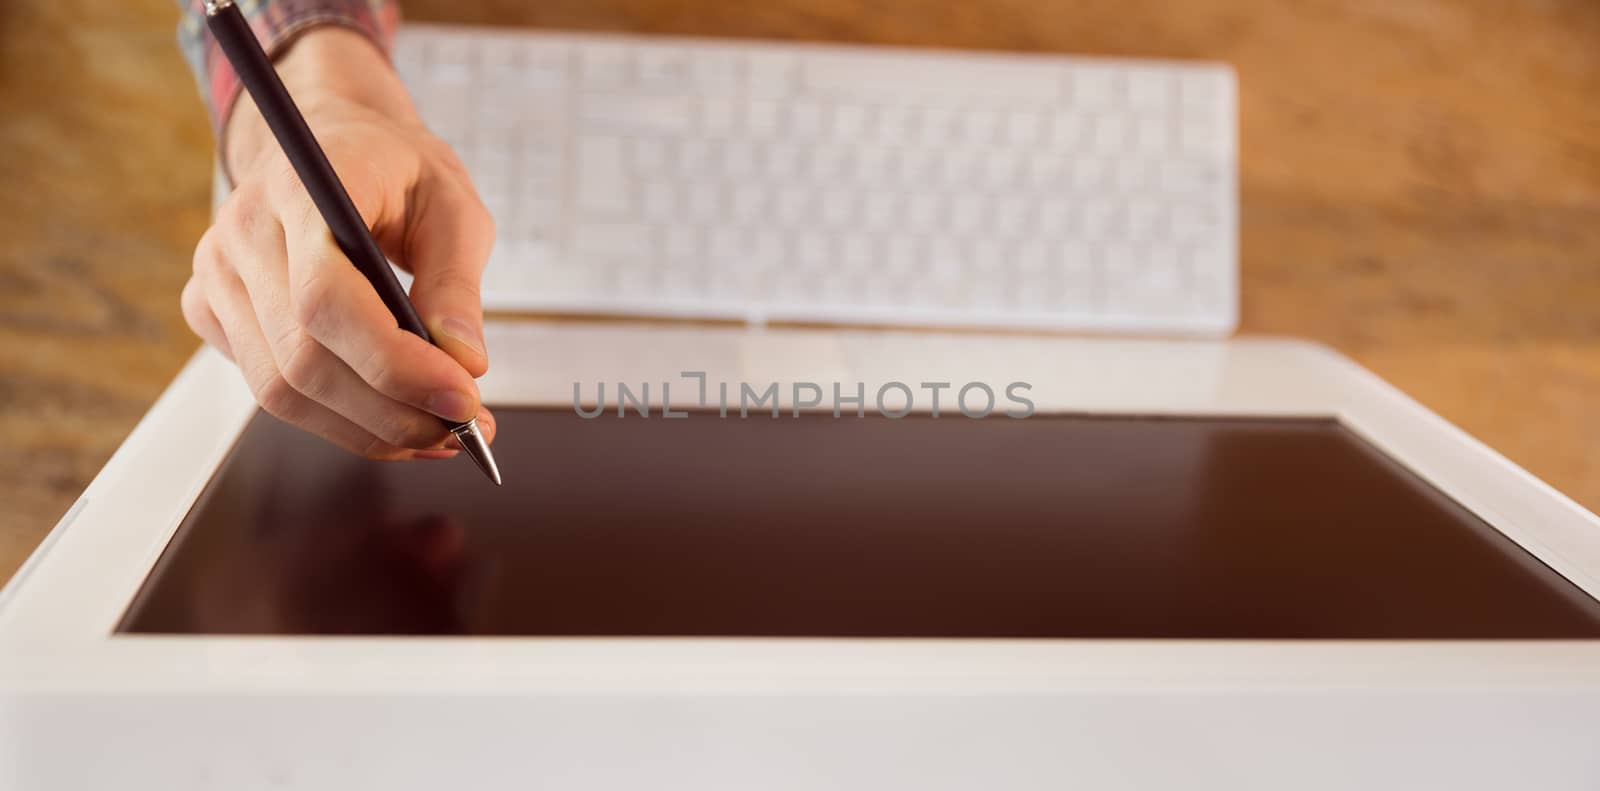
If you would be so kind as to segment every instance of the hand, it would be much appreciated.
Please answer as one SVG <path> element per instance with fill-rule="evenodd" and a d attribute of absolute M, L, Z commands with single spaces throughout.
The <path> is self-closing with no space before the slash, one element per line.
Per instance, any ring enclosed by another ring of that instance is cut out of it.
<path fill-rule="evenodd" d="M 194 331 L 237 363 L 261 406 L 273 415 L 363 456 L 382 459 L 443 458 L 458 453 L 440 418 L 461 422 L 477 416 L 487 438 L 494 438 L 494 421 L 482 406 L 474 378 L 487 371 L 478 283 L 494 236 L 492 223 L 457 156 L 422 126 L 398 77 L 375 46 L 359 33 L 331 26 L 305 33 L 277 62 L 278 70 L 386 256 L 415 275 L 410 298 L 439 347 L 399 328 L 373 288 L 345 257 L 247 94 L 241 96 L 225 128 L 223 158 L 236 185 L 196 248 L 193 274 L 182 294 L 183 313 Z"/>

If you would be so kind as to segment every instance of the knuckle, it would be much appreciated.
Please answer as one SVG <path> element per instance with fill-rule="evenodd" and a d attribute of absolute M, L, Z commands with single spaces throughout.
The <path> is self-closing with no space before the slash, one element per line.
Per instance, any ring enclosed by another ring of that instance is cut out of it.
<path fill-rule="evenodd" d="M 494 218 L 480 198 L 475 201 L 476 209 L 475 213 L 479 227 L 481 236 L 491 243 L 496 236 L 497 230 Z"/>
<path fill-rule="evenodd" d="M 314 400 L 322 400 L 327 394 L 329 383 L 327 360 L 321 346 L 302 331 L 294 330 L 279 342 L 279 348 L 284 349 L 280 362 L 282 378 L 296 391 Z"/>
<path fill-rule="evenodd" d="M 313 271 L 302 279 L 291 292 L 291 303 L 295 320 L 314 335 L 326 329 L 329 313 L 333 306 L 334 296 L 331 278 L 318 273 L 313 266 Z"/>
<path fill-rule="evenodd" d="M 366 442 L 364 446 L 358 450 L 358 455 L 365 458 L 375 460 L 383 460 L 389 455 L 388 450 L 388 443 L 375 437 Z"/>
<path fill-rule="evenodd" d="M 253 230 L 266 208 L 266 196 L 260 186 L 254 182 L 248 182 L 235 188 L 218 208 L 216 218 L 216 225 L 235 231 L 247 233 Z"/>
<path fill-rule="evenodd" d="M 424 448 L 434 445 L 442 439 L 444 430 L 437 420 L 431 421 L 432 425 L 418 417 L 409 415 L 397 416 L 385 425 L 380 435 L 388 443 L 401 448 Z"/>
<path fill-rule="evenodd" d="M 192 261 L 192 271 L 195 276 L 217 271 L 220 267 L 222 262 L 222 255 L 218 238 L 219 231 L 214 225 L 202 235 L 196 246 Z"/>
<path fill-rule="evenodd" d="M 205 292 L 194 277 L 190 277 L 189 282 L 184 283 L 184 292 L 178 300 L 178 305 L 184 315 L 184 321 L 194 333 L 210 343 L 217 344 L 222 343 L 222 339 L 218 336 L 221 331 L 210 304 L 206 303 Z"/>
<path fill-rule="evenodd" d="M 479 279 L 459 270 L 451 270 L 438 271 L 432 278 L 430 284 L 435 290 L 451 292 L 476 299 L 480 298 L 481 285 Z"/>
<path fill-rule="evenodd" d="M 278 159 L 264 178 L 258 189 L 258 193 L 264 200 L 269 196 L 280 198 L 297 194 L 299 190 L 303 190 L 292 165 L 287 158 L 283 157 Z"/>
<path fill-rule="evenodd" d="M 181 311 L 189 327 L 197 333 L 201 333 L 209 328 L 210 320 L 210 309 L 202 289 L 196 278 L 191 277 L 186 283 L 181 293 L 180 300 Z"/>
<path fill-rule="evenodd" d="M 380 437 L 374 436 L 367 440 L 363 446 L 358 450 L 358 455 L 368 459 L 377 460 L 390 460 L 398 457 L 397 449 L 394 445 Z"/>
<path fill-rule="evenodd" d="M 293 423 L 303 416 L 303 408 L 304 398 L 281 376 L 275 371 L 268 375 L 257 377 L 252 388 L 256 401 L 265 411 L 282 420 Z"/>
<path fill-rule="evenodd" d="M 436 158 L 448 169 L 458 174 L 464 175 L 468 172 L 463 160 L 452 146 L 442 138 L 430 133 L 426 133 L 423 139 L 422 149 Z"/>
<path fill-rule="evenodd" d="M 401 396 L 404 385 L 397 367 L 392 365 L 386 354 L 377 349 L 367 354 L 357 369 L 364 380 L 377 391 L 391 397 Z"/>

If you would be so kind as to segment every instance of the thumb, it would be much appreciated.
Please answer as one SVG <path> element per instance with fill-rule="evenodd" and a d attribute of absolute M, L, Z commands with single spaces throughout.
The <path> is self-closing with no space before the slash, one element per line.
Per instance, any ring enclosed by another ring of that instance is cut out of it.
<path fill-rule="evenodd" d="M 493 242 L 493 222 L 481 203 L 471 193 L 455 190 L 436 190 L 422 199 L 423 205 L 408 230 L 407 267 L 415 276 L 410 295 L 418 314 L 438 345 L 476 378 L 487 372 L 488 361 L 484 343 L 480 285 L 485 264 Z"/>

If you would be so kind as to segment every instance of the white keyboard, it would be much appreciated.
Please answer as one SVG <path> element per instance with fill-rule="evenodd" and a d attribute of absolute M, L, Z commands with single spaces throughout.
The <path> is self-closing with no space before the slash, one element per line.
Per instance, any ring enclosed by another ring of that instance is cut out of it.
<path fill-rule="evenodd" d="M 498 239 L 484 277 L 484 304 L 491 309 L 866 324 L 1002 327 L 1217 335 L 1232 332 L 1237 320 L 1237 210 L 1234 78 L 1227 66 L 855 47 L 565 34 L 409 25 L 400 34 L 395 60 L 430 127 L 458 150 L 496 221 Z"/>

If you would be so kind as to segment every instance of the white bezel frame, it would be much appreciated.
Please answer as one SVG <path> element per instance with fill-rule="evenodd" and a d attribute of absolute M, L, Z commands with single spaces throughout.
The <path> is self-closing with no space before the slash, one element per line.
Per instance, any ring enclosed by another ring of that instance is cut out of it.
<path fill-rule="evenodd" d="M 114 634 L 114 628 L 178 525 L 255 408 L 235 368 L 208 349 L 196 355 L 0 597 L 0 703 L 52 696 L 352 696 L 596 695 L 605 698 L 693 694 L 705 696 L 998 695 L 1304 694 L 1506 690 L 1561 693 L 1565 725 L 1574 737 L 1600 735 L 1600 641 L 939 640 L 212 637 Z M 489 330 L 494 369 L 481 383 L 488 403 L 571 405 L 574 381 L 679 381 L 682 370 L 706 371 L 711 381 L 942 381 L 1030 382 L 1038 410 L 1080 413 L 1332 417 L 1504 533 L 1590 595 L 1600 597 L 1600 519 L 1356 365 L 1323 347 L 1291 340 L 1165 341 L 860 331 L 495 321 Z"/>

